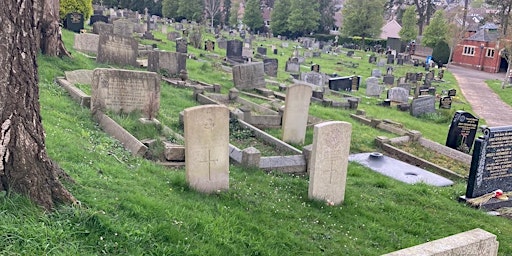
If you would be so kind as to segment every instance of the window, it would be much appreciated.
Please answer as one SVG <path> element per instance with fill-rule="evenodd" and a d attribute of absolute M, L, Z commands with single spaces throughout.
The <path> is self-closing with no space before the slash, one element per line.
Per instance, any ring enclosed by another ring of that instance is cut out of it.
<path fill-rule="evenodd" d="M 487 48 L 486 51 L 486 57 L 490 58 L 494 58 L 495 50 L 491 48 Z"/>
<path fill-rule="evenodd" d="M 461 54 L 466 55 L 474 56 L 475 48 L 474 46 L 464 46 L 463 53 Z"/>

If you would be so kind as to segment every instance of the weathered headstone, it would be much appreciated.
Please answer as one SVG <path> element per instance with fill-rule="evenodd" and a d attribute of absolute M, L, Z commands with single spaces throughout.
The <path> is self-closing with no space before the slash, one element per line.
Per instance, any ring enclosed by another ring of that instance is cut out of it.
<path fill-rule="evenodd" d="M 74 13 L 70 13 L 66 15 L 64 24 L 64 28 L 72 31 L 76 33 L 80 33 L 81 30 L 84 29 L 84 18 L 83 14 L 75 12 Z"/>
<path fill-rule="evenodd" d="M 455 114 L 452 120 L 446 141 L 446 146 L 460 151 L 465 153 L 469 153 L 473 145 L 474 140 L 477 132 L 479 119 L 467 112 L 459 110 Z"/>
<path fill-rule="evenodd" d="M 182 23 L 176 23 L 175 22 L 174 27 L 176 31 L 180 31 L 184 29 L 182 28 L 184 28 Z"/>
<path fill-rule="evenodd" d="M 89 20 L 89 25 L 92 26 L 97 22 L 101 22 L 108 23 L 108 17 L 101 14 L 100 15 L 96 14 L 94 15 L 92 15 Z"/>
<path fill-rule="evenodd" d="M 89 70 L 81 69 L 83 70 L 64 71 L 66 80 L 72 84 L 86 84 L 90 85 L 92 84 L 93 70 Z"/>
<path fill-rule="evenodd" d="M 286 62 L 285 71 L 288 72 L 292 73 L 296 73 L 300 72 L 300 65 L 297 60 L 297 62 L 290 60 Z"/>
<path fill-rule="evenodd" d="M 371 76 L 374 77 L 380 78 L 382 75 L 382 73 L 380 69 L 373 69 L 371 73 Z"/>
<path fill-rule="evenodd" d="M 387 97 L 390 101 L 394 102 L 403 103 L 407 103 L 408 101 L 409 95 L 409 91 L 406 90 L 406 89 L 399 87 L 393 87 L 388 90 Z"/>
<path fill-rule="evenodd" d="M 312 89 L 310 86 L 302 84 L 295 84 L 288 87 L 286 91 L 285 109 L 283 114 L 282 127 L 283 132 L 282 136 L 282 140 L 289 143 L 300 144 L 304 143 L 305 138 L 309 107 L 312 94 Z"/>
<path fill-rule="evenodd" d="M 104 63 L 122 65 L 130 65 L 137 66 L 136 60 L 138 52 L 138 45 L 137 41 L 133 38 L 129 37 L 124 37 L 119 35 L 111 34 L 100 34 L 99 38 L 99 42 L 98 53 L 96 60 L 99 63 Z"/>
<path fill-rule="evenodd" d="M 413 99 L 412 104 L 411 102 L 410 114 L 413 116 L 419 116 L 423 114 L 434 113 L 435 111 L 435 96 L 429 96 L 431 95 L 427 96 L 423 96 Z"/>
<path fill-rule="evenodd" d="M 373 55 L 369 56 L 368 62 L 371 63 L 376 63 L 377 59 L 377 57 Z"/>
<path fill-rule="evenodd" d="M 379 82 L 378 78 L 374 77 L 370 77 L 366 79 L 366 95 L 369 96 L 375 96 L 379 97 L 382 93 L 383 89 L 382 86 L 379 85 Z"/>
<path fill-rule="evenodd" d="M 388 54 L 387 57 L 387 64 L 394 64 L 394 60 L 395 58 L 393 54 Z"/>
<path fill-rule="evenodd" d="M 383 78 L 383 80 L 384 84 L 389 85 L 393 85 L 394 83 L 394 76 L 392 75 L 386 74 L 388 75 L 384 75 Z"/>
<path fill-rule="evenodd" d="M 120 19 L 113 22 L 113 33 L 116 35 L 120 35 L 126 37 L 131 37 L 134 31 L 134 23 L 131 22 L 126 19 Z"/>
<path fill-rule="evenodd" d="M 186 38 L 177 38 L 176 41 L 176 52 L 183 53 L 188 53 L 188 42 Z"/>
<path fill-rule="evenodd" d="M 253 52 L 252 48 L 248 47 L 243 47 L 242 50 L 242 57 L 249 58 L 253 58 Z"/>
<path fill-rule="evenodd" d="M 313 199 L 326 201 L 330 205 L 340 205 L 344 200 L 350 144 L 351 138 L 352 126 L 349 122 L 332 121 L 314 125 L 313 143 L 310 164 L 308 198 Z"/>
<path fill-rule="evenodd" d="M 227 49 L 227 40 L 224 38 L 218 38 L 217 40 L 217 44 L 220 49 Z"/>
<path fill-rule="evenodd" d="M 307 72 L 305 73 L 301 73 L 300 76 L 301 79 L 300 80 L 304 81 L 307 83 L 319 86 L 323 86 L 324 84 L 324 77 L 321 73 L 315 72 Z"/>
<path fill-rule="evenodd" d="M 113 24 L 109 24 L 102 22 L 95 22 L 93 26 L 93 33 L 96 34 L 113 34 Z"/>
<path fill-rule="evenodd" d="M 186 180 L 188 185 L 195 190 L 205 193 L 213 193 L 229 189 L 229 110 L 227 107 L 218 105 L 205 105 L 188 108 L 184 110 L 184 122 L 185 152 Z"/>
<path fill-rule="evenodd" d="M 410 92 L 412 88 L 413 87 L 409 84 L 405 83 L 401 83 L 396 87 L 400 87 L 406 89 L 409 93 L 410 95 Z"/>
<path fill-rule="evenodd" d="M 153 72 L 137 71 L 114 69 L 108 69 L 98 68 L 93 71 L 91 102 L 91 110 L 110 110 L 116 113 L 129 113 L 135 111 L 149 111 L 154 115 L 158 112 L 160 99 L 160 78 L 158 74 Z"/>
<path fill-rule="evenodd" d="M 228 42 L 227 40 L 227 45 L 226 54 L 228 59 L 233 60 L 238 62 L 242 62 L 242 56 L 243 42 L 239 40 L 229 40 Z"/>
<path fill-rule="evenodd" d="M 181 36 L 180 35 L 178 32 L 172 31 L 171 33 L 170 31 L 167 35 L 167 40 L 172 41 L 174 41 Z"/>
<path fill-rule="evenodd" d="M 258 53 L 263 56 L 266 56 L 267 54 L 267 48 L 263 47 L 257 47 L 257 53 Z"/>
<path fill-rule="evenodd" d="M 163 70 L 163 75 L 171 76 L 178 76 L 181 70 L 186 70 L 186 65 L 187 55 L 182 53 L 174 52 L 155 51 L 151 51 L 148 56 L 148 71 L 157 72 L 162 72 Z"/>
<path fill-rule="evenodd" d="M 264 88 L 266 85 L 264 78 L 264 64 L 261 62 L 255 62 L 251 63 L 243 64 L 232 67 L 232 70 L 234 86 L 238 89 L 245 89 Z"/>
<path fill-rule="evenodd" d="M 86 53 L 96 54 L 98 53 L 99 39 L 99 35 L 88 33 L 82 33 L 78 34 L 75 34 L 74 40 L 74 44 L 73 48 L 78 51 Z"/>
<path fill-rule="evenodd" d="M 273 77 L 277 77 L 278 67 L 278 59 L 274 58 L 268 58 L 263 60 L 264 66 L 264 71 L 266 75 Z"/>

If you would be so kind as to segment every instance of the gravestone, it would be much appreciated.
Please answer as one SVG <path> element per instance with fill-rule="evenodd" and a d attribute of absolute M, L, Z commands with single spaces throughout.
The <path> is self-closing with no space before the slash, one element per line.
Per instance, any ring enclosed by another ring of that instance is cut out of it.
<path fill-rule="evenodd" d="M 374 77 L 368 77 L 366 80 L 366 95 L 369 96 L 375 96 L 379 97 L 382 93 L 383 89 L 382 86 L 379 85 L 379 81 L 378 78 Z"/>
<path fill-rule="evenodd" d="M 321 57 L 321 52 L 317 51 L 315 51 L 312 53 L 312 57 L 317 57 L 315 58 Z"/>
<path fill-rule="evenodd" d="M 444 76 L 444 70 L 442 69 L 441 68 L 438 72 L 438 79 L 442 80 Z"/>
<path fill-rule="evenodd" d="M 176 41 L 176 52 L 183 53 L 187 54 L 188 52 L 188 42 L 186 38 L 177 38 Z"/>
<path fill-rule="evenodd" d="M 113 22 L 113 33 L 116 35 L 118 35 L 126 37 L 131 37 L 134 31 L 134 23 L 131 22 L 126 19 L 120 19 Z"/>
<path fill-rule="evenodd" d="M 385 63 L 390 64 L 394 64 L 394 60 L 395 58 L 393 54 L 388 54 L 387 57 L 387 62 Z"/>
<path fill-rule="evenodd" d="M 289 47 L 289 43 L 287 42 L 282 42 L 281 45 L 282 48 L 288 48 Z"/>
<path fill-rule="evenodd" d="M 360 90 L 359 89 L 359 87 L 361 83 L 361 76 L 354 76 L 356 75 L 352 76 L 352 91 Z"/>
<path fill-rule="evenodd" d="M 238 62 L 242 62 L 242 53 L 243 45 L 242 41 L 238 40 L 228 40 L 227 43 L 226 55 L 228 59 L 233 60 Z"/>
<path fill-rule="evenodd" d="M 324 84 L 324 76 L 321 74 L 317 72 L 307 72 L 305 73 L 301 73 L 300 76 L 301 79 L 300 80 L 307 82 L 307 83 L 319 86 L 323 86 Z"/>
<path fill-rule="evenodd" d="M 339 91 L 352 91 L 352 82 L 353 78 L 352 76 L 348 76 L 346 77 L 340 77 L 330 78 L 329 81 L 329 88 L 330 90 Z"/>
<path fill-rule="evenodd" d="M 165 25 L 164 24 L 161 28 L 161 33 L 166 34 L 168 33 L 168 27 Z"/>
<path fill-rule="evenodd" d="M 245 64 L 237 65 L 232 68 L 232 72 L 234 85 L 237 89 L 247 89 L 264 88 L 266 85 L 264 77 L 264 66 L 263 62 L 254 62 Z"/>
<path fill-rule="evenodd" d="M 371 73 L 371 76 L 374 77 L 380 78 L 382 75 L 382 73 L 380 69 L 373 69 Z"/>
<path fill-rule="evenodd" d="M 174 25 L 174 29 L 177 31 L 179 31 L 183 30 L 184 26 L 183 28 L 183 24 L 179 23 L 175 23 Z"/>
<path fill-rule="evenodd" d="M 93 26 L 93 33 L 96 34 L 113 34 L 113 24 L 109 24 L 102 22 L 95 22 Z"/>
<path fill-rule="evenodd" d="M 383 78 L 383 80 L 384 84 L 389 85 L 393 85 L 394 83 L 394 76 L 392 75 L 386 74 L 388 75 L 384 75 Z"/>
<path fill-rule="evenodd" d="M 167 40 L 172 41 L 174 41 L 181 36 L 180 35 L 178 32 L 172 31 L 174 32 L 169 32 L 167 35 Z"/>
<path fill-rule="evenodd" d="M 74 13 L 70 13 L 66 15 L 64 23 L 64 28 L 74 32 L 76 33 L 80 33 L 81 30 L 84 29 L 84 18 L 83 14 L 75 12 Z"/>
<path fill-rule="evenodd" d="M 434 70 L 430 70 L 430 71 L 426 73 L 425 78 L 427 80 L 433 80 L 435 77 L 435 72 Z"/>
<path fill-rule="evenodd" d="M 310 51 L 305 51 L 303 56 L 306 58 L 312 58 L 313 56 L 312 52 Z"/>
<path fill-rule="evenodd" d="M 72 84 L 86 84 L 90 85 L 92 84 L 93 70 L 89 70 L 81 69 L 83 70 L 64 71 L 66 80 Z"/>
<path fill-rule="evenodd" d="M 412 88 L 413 87 L 409 84 L 405 83 L 401 83 L 400 85 L 399 83 L 397 87 L 399 87 L 403 88 L 409 92 L 409 95 Z"/>
<path fill-rule="evenodd" d="M 316 72 L 320 72 L 320 65 L 318 64 L 314 64 L 312 65 L 311 66 L 311 71 Z"/>
<path fill-rule="evenodd" d="M 435 96 L 428 95 L 430 96 L 423 96 L 413 99 L 411 105 L 410 110 L 410 114 L 413 116 L 419 116 L 423 114 L 434 113 L 435 113 Z"/>
<path fill-rule="evenodd" d="M 352 50 L 348 51 L 347 50 L 346 56 L 348 57 L 352 57 L 354 55 L 354 51 Z M 369 63 L 372 63 L 370 60 Z M 372 57 L 371 55 L 370 57 Z M 375 57 L 374 55 L 373 57 Z"/>
<path fill-rule="evenodd" d="M 218 38 L 217 40 L 217 44 L 220 49 L 227 49 L 227 40 L 224 38 Z"/>
<path fill-rule="evenodd" d="M 264 66 L 264 71 L 266 75 L 273 77 L 277 77 L 278 67 L 278 59 L 274 58 L 268 58 L 263 60 Z"/>
<path fill-rule="evenodd" d="M 387 99 L 388 99 L 393 102 L 403 103 L 407 103 L 408 101 L 409 95 L 409 91 L 406 90 L 406 89 L 399 87 L 393 87 L 395 88 L 390 88 L 387 93 Z"/>
<path fill-rule="evenodd" d="M 402 58 L 398 58 L 397 61 L 397 65 L 404 65 L 404 59 Z"/>
<path fill-rule="evenodd" d="M 186 179 L 188 185 L 195 190 L 205 193 L 215 193 L 220 191 L 229 189 L 229 110 L 227 107 L 218 105 L 205 105 L 185 109 L 183 117 L 184 122 L 185 152 L 185 157 Z"/>
<path fill-rule="evenodd" d="M 182 53 L 174 52 L 155 51 L 151 51 L 148 56 L 148 71 L 157 72 L 162 72 L 164 76 L 175 77 L 179 75 L 181 70 L 186 70 L 186 65 L 187 55 Z"/>
<path fill-rule="evenodd" d="M 415 83 L 416 83 L 417 80 L 416 73 L 409 72 L 407 73 L 406 74 L 406 82 Z"/>
<path fill-rule="evenodd" d="M 299 73 L 300 71 L 300 64 L 297 62 L 289 60 L 289 61 L 286 62 L 285 70 L 286 72 L 295 73 Z"/>
<path fill-rule="evenodd" d="M 130 65 L 137 66 L 136 60 L 138 53 L 138 45 L 137 41 L 133 38 L 129 37 L 124 37 L 119 35 L 111 34 L 100 34 L 99 39 L 98 56 L 97 54 L 96 61 L 99 63 L 104 63 L 122 65 Z"/>
<path fill-rule="evenodd" d="M 204 50 L 207 51 L 214 51 L 215 49 L 215 42 L 210 40 L 206 40 L 208 41 L 205 41 Z"/>
<path fill-rule="evenodd" d="M 242 50 L 242 57 L 249 58 L 253 58 L 253 52 L 252 48 L 248 47 L 243 47 Z"/>
<path fill-rule="evenodd" d="M 449 90 L 448 91 L 448 96 L 454 97 L 455 95 L 456 97 L 456 89 L 451 89 Z"/>
<path fill-rule="evenodd" d="M 263 56 L 266 56 L 267 54 L 267 48 L 263 47 L 257 47 L 257 53 L 258 53 Z"/>
<path fill-rule="evenodd" d="M 75 34 L 74 40 L 74 44 L 73 48 L 78 51 L 85 53 L 96 54 L 98 53 L 99 39 L 99 35 L 88 33 L 78 33 L 80 34 Z"/>
<path fill-rule="evenodd" d="M 456 149 L 460 151 L 465 153 L 469 153 L 473 145 L 474 140 L 477 132 L 479 119 L 467 112 L 459 110 L 455 114 L 452 120 L 449 131 L 447 137 L 445 145 L 451 148 Z"/>
<path fill-rule="evenodd" d="M 108 17 L 101 14 L 94 14 L 96 15 L 92 15 L 89 20 L 89 25 L 92 26 L 97 22 L 101 22 L 108 23 Z"/>
<path fill-rule="evenodd" d="M 376 63 L 377 59 L 377 57 L 373 55 L 369 56 L 368 62 L 371 63 Z"/>
<path fill-rule="evenodd" d="M 134 111 L 151 111 L 153 116 L 158 112 L 160 100 L 160 78 L 158 74 L 153 72 L 137 71 L 114 69 L 109 69 L 97 68 L 93 73 L 91 99 L 91 109 L 93 112 L 97 110 L 110 110 L 116 113 L 130 113 Z"/>
<path fill-rule="evenodd" d="M 286 94 L 285 107 L 282 122 L 282 140 L 289 143 L 300 144 L 304 143 L 305 138 L 309 107 L 312 94 L 312 89 L 310 86 L 303 84 L 295 84 L 287 87 Z"/>
<path fill-rule="evenodd" d="M 313 142 L 310 162 L 307 164 L 310 166 L 308 196 L 311 199 L 326 201 L 330 205 L 338 205 L 343 203 L 344 199 L 348 164 L 348 160 L 350 148 L 352 126 L 349 122 L 333 121 L 318 124 L 314 126 L 313 137 Z"/>

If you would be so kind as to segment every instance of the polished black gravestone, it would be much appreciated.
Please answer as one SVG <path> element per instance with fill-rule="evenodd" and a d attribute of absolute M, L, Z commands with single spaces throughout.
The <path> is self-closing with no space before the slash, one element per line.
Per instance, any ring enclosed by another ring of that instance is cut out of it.
<path fill-rule="evenodd" d="M 330 90 L 339 91 L 347 91 L 358 90 L 359 88 L 359 81 L 360 77 L 356 76 L 347 76 L 345 77 L 340 77 L 330 78 L 329 81 L 329 88 Z"/>
<path fill-rule="evenodd" d="M 439 105 L 439 109 L 451 109 L 452 101 L 452 97 L 448 96 L 444 96 L 440 98 Z"/>
<path fill-rule="evenodd" d="M 72 31 L 76 33 L 80 33 L 81 30 L 84 29 L 84 18 L 83 14 L 74 12 L 76 13 L 71 13 L 67 14 L 64 23 L 64 28 Z"/>
<path fill-rule="evenodd" d="M 484 135 L 477 139 L 475 142 L 465 196 L 460 197 L 462 201 L 482 196 L 495 191 L 499 189 L 505 192 L 512 191 L 512 126 L 502 126 L 500 127 L 490 127 L 483 130 Z M 506 200 L 500 200 L 492 197 L 488 202 L 482 204 L 480 207 L 491 210 L 503 207 L 512 207 L 512 199 Z"/>
<path fill-rule="evenodd" d="M 467 112 L 463 111 L 457 111 L 454 116 L 452 120 L 446 141 L 445 145 L 451 148 L 456 149 L 460 151 L 465 153 L 469 153 L 471 149 L 477 132 L 479 119 Z"/>

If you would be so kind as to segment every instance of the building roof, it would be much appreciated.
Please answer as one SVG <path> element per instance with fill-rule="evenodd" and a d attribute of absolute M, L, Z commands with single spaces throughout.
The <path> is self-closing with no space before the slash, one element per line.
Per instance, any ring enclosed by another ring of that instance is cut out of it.
<path fill-rule="evenodd" d="M 401 26 L 397 21 L 393 20 L 390 21 L 382 27 L 382 31 L 379 37 L 379 38 L 383 39 L 392 38 L 400 38 L 399 33 L 402 27 Z"/>
<path fill-rule="evenodd" d="M 466 39 L 468 40 L 484 42 L 494 42 L 498 40 L 499 34 L 498 29 L 497 31 L 497 26 L 493 24 L 487 24 L 485 25 L 480 27 L 480 30 L 468 38 Z"/>

